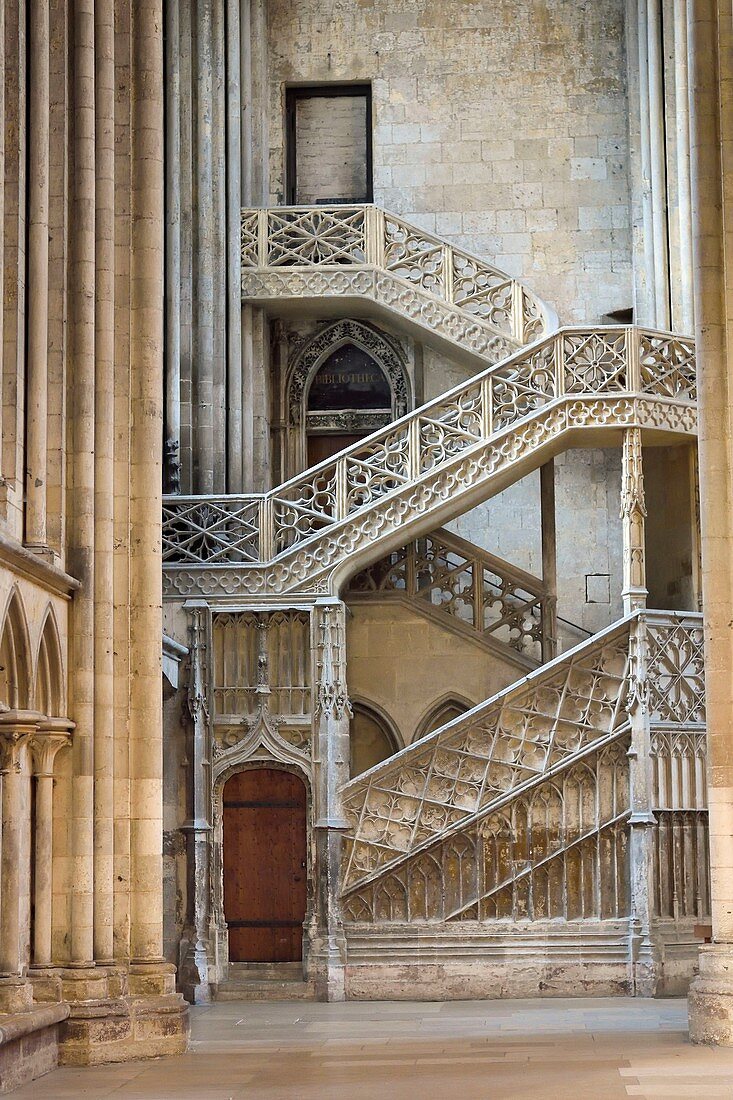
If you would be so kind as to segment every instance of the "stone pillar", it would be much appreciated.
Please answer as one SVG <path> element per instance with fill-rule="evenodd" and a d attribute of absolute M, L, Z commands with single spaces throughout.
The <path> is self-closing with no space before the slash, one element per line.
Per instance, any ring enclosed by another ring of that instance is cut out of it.
<path fill-rule="evenodd" d="M 2 775 L 2 849 L 0 860 L 0 1011 L 13 1011 L 28 1006 L 32 999 L 32 990 L 26 978 L 27 962 L 27 947 L 25 939 L 30 923 L 30 770 L 28 764 L 29 743 L 41 716 L 32 712 L 8 711 L 0 719 L 0 768 Z"/>
<path fill-rule="evenodd" d="M 94 0 L 79 0 L 73 11 L 73 81 L 74 141 L 72 156 L 72 230 L 70 234 L 70 354 L 69 371 L 72 454 L 69 463 L 70 500 L 68 570 L 81 583 L 71 605 L 69 660 L 70 712 L 76 724 L 72 771 L 72 889 L 70 963 L 73 967 L 88 968 L 93 962 L 94 810 L 94 561 L 95 337 L 95 47 Z"/>
<path fill-rule="evenodd" d="M 652 808 L 653 789 L 651 771 L 651 748 L 647 670 L 646 624 L 643 617 L 639 617 L 631 625 L 630 650 L 630 692 L 627 706 L 631 729 L 631 743 L 628 751 L 630 788 L 630 884 L 631 912 L 629 952 L 633 993 L 640 996 L 652 996 L 656 993 L 657 961 L 653 939 L 653 916 L 655 911 L 654 842 L 656 823 Z"/>
<path fill-rule="evenodd" d="M 313 931 L 310 937 L 309 977 L 314 978 L 319 996 L 328 1001 L 345 1000 L 345 976 L 346 948 L 340 899 L 342 840 L 347 825 L 341 805 L 341 788 L 348 779 L 350 755 L 349 720 L 352 715 L 346 687 L 345 624 L 346 607 L 342 602 L 323 600 L 316 604 L 312 617 L 312 632 L 314 703 L 314 725 L 313 738 L 315 778 L 314 791 L 316 866 L 317 881 Z"/>
<path fill-rule="evenodd" d="M 733 221 L 724 186 L 733 176 L 733 28 L 730 7 L 715 0 L 689 0 L 688 17 L 695 316 L 699 390 L 700 489 L 706 672 L 709 824 L 710 832 L 712 943 L 700 948 L 699 971 L 689 991 L 690 1036 L 693 1041 L 733 1045 L 733 675 L 733 637 L 730 624 L 733 619 L 733 492 L 731 362 L 731 315 L 730 246 Z"/>
<path fill-rule="evenodd" d="M 48 367 L 49 280 L 50 66 L 50 0 L 31 0 L 29 7 L 29 76 L 28 267 L 27 428 L 25 466 L 25 541 L 32 548 L 46 548 L 47 531 Z"/>
<path fill-rule="evenodd" d="M 647 597 L 645 559 L 645 524 L 646 510 L 643 474 L 641 428 L 624 429 L 622 465 L 621 510 L 623 537 L 623 588 L 622 593 L 624 614 L 628 615 L 635 610 L 646 607 Z"/>
<path fill-rule="evenodd" d="M 131 213 L 132 217 L 130 287 L 131 435 L 130 508 L 130 711 L 129 727 L 131 774 L 131 866 L 130 937 L 132 962 L 163 966 L 162 951 L 162 677 L 161 510 L 162 474 L 163 320 L 163 98 L 162 7 L 160 2 L 137 5 L 132 21 Z"/>
<path fill-rule="evenodd" d="M 30 743 L 34 776 L 36 786 L 34 852 L 34 926 L 32 964 L 35 969 L 46 968 L 51 965 L 53 850 L 53 774 L 55 758 L 59 750 L 70 743 L 70 728 L 72 724 L 65 720 L 49 720 L 40 724 Z"/>
<path fill-rule="evenodd" d="M 166 337 L 165 342 L 165 492 L 178 492 L 181 486 L 181 466 L 180 457 L 181 437 L 181 278 L 181 97 L 179 0 L 173 0 L 165 5 L 165 31 L 167 46 L 165 54 L 166 131 L 165 135 L 166 171 L 165 215 L 166 219 L 165 264 Z"/>

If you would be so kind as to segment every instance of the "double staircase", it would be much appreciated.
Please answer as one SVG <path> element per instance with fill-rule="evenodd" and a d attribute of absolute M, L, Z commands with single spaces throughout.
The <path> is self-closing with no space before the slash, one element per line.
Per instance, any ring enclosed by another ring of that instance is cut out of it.
<path fill-rule="evenodd" d="M 476 369 L 466 382 L 266 493 L 216 497 L 170 496 L 163 501 L 164 591 L 171 598 L 200 597 L 229 600 L 240 606 L 307 606 L 309 601 L 379 591 L 420 603 L 426 613 L 452 619 L 451 628 L 515 649 L 529 673 L 502 692 L 348 783 L 340 791 L 347 823 L 341 897 L 354 965 L 388 957 L 397 942 L 402 964 L 420 957 L 420 928 L 433 930 L 432 951 L 457 950 L 451 927 L 474 928 L 487 954 L 506 952 L 507 923 L 543 929 L 545 953 L 552 936 L 583 937 L 589 920 L 599 922 L 613 973 L 631 974 L 640 954 L 653 957 L 654 928 L 701 918 L 707 907 L 702 629 L 699 615 L 637 611 L 554 660 L 543 643 L 547 596 L 539 582 L 439 528 L 571 447 L 619 445 L 625 429 L 641 429 L 645 445 L 669 445 L 696 437 L 695 347 L 689 338 L 635 326 L 558 327 L 555 314 L 523 285 L 479 259 L 373 206 L 245 210 L 242 215 L 242 298 L 271 309 L 317 302 L 334 313 L 386 318 Z M 453 580 L 469 573 L 471 598 Z M 491 584 L 502 595 L 485 614 Z"/>

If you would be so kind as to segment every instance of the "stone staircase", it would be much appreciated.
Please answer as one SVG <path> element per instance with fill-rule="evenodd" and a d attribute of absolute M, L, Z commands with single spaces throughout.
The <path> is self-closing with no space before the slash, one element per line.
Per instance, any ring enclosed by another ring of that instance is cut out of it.
<path fill-rule="evenodd" d="M 518 916 L 516 892 L 521 883 L 582 847 L 598 849 L 599 837 L 624 831 L 637 799 L 651 798 L 646 779 L 652 740 L 667 751 L 654 731 L 675 731 L 689 746 L 704 733 L 704 671 L 702 621 L 700 615 L 645 611 L 632 614 L 346 784 L 341 793 L 349 828 L 344 838 L 343 898 L 347 919 L 358 922 L 482 920 L 489 916 Z M 527 816 L 538 800 L 545 814 L 554 801 L 558 816 L 554 823 L 544 819 L 541 842 L 527 826 Z M 702 778 L 686 777 L 685 790 L 696 793 L 689 809 L 702 804 Z M 488 837 L 497 837 L 494 866 L 478 865 Z M 640 766 L 640 776 L 630 773 L 626 754 Z M 523 806 L 524 826 L 516 818 L 516 806 Z M 667 770 L 681 774 L 679 759 Z M 660 761 L 657 774 L 666 774 L 667 763 Z M 574 792 L 563 790 L 568 775 Z"/>
<path fill-rule="evenodd" d="M 229 963 L 228 980 L 217 987 L 215 997 L 216 1001 L 238 1001 L 259 1002 L 282 1001 L 306 1001 L 315 999 L 315 988 L 313 983 L 305 980 L 303 976 L 303 967 L 301 962 Z"/>
<path fill-rule="evenodd" d="M 541 949 L 552 955 L 551 936 L 575 943 L 575 921 L 597 920 L 622 953 L 649 949 L 654 902 L 647 886 L 640 887 L 644 920 L 629 923 L 632 884 L 660 879 L 658 897 L 673 896 L 704 867 L 703 782 L 689 782 L 667 801 L 651 789 L 650 772 L 688 776 L 704 755 L 704 695 L 701 621 L 698 615 L 637 611 L 553 661 L 536 622 L 548 612 L 540 584 L 438 528 L 511 485 L 567 448 L 636 444 L 650 446 L 688 442 L 697 432 L 695 351 L 691 339 L 635 326 L 558 327 L 553 312 L 511 276 L 373 206 L 243 211 L 242 218 L 242 296 L 274 313 L 316 304 L 333 314 L 391 316 L 403 328 L 478 369 L 469 380 L 267 493 L 216 497 L 166 496 L 163 517 L 164 595 L 174 599 L 203 597 L 225 608 L 310 608 L 322 739 L 349 736 L 342 593 L 372 590 L 411 600 L 486 644 L 540 645 L 524 661 L 545 663 L 503 691 L 348 783 L 337 785 L 324 769 L 323 816 L 346 821 L 340 890 L 349 946 L 380 966 L 421 957 L 460 920 L 489 938 L 520 921 L 562 921 Z M 300 999 L 314 995 L 296 964 L 233 964 L 218 999 Z M 658 847 L 655 814 L 671 836 L 699 837 L 666 877 L 659 869 L 670 853 Z M 493 578 L 523 590 L 497 610 L 498 631 L 486 628 L 485 603 Z M 267 749 L 290 761 L 294 752 L 269 732 Z M 217 762 L 220 769 L 239 751 L 236 744 Z M 466 576 L 470 578 L 470 613 L 466 613 Z M 704 899 L 706 885 L 699 880 L 694 897 Z"/>
<path fill-rule="evenodd" d="M 265 494 L 216 497 L 165 496 L 163 512 L 164 593 L 169 596 L 222 595 L 250 598 L 293 594 L 336 595 L 348 577 L 414 537 L 422 536 L 498 493 L 568 447 L 618 444 L 622 429 L 642 428 L 646 442 L 682 443 L 696 434 L 696 375 L 693 343 L 681 337 L 629 326 L 598 329 L 563 329 L 503 361 L 322 463 Z"/>

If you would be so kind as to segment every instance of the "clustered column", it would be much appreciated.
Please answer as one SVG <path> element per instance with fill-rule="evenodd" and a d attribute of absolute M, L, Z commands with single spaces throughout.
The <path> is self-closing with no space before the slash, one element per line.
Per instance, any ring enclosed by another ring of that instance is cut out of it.
<path fill-rule="evenodd" d="M 0 773 L 2 777 L 2 855 L 0 859 L 0 1011 L 14 1011 L 29 1006 L 32 1001 L 32 988 L 26 977 L 32 949 L 28 939 L 31 925 L 31 880 L 34 884 L 34 913 L 32 958 L 34 967 L 47 967 L 51 961 L 53 793 L 53 765 L 57 752 L 69 743 L 72 724 L 63 720 L 50 720 L 31 711 L 7 711 L 0 718 Z M 36 781 L 35 837 L 31 837 L 31 775 Z"/>

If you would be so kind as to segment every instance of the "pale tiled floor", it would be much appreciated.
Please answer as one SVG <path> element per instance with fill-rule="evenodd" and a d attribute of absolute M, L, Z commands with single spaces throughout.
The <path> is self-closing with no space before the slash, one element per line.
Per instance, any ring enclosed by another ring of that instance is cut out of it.
<path fill-rule="evenodd" d="M 547 1000 L 428 1003 L 398 1002 L 327 1004 L 300 1003 L 266 1004 L 224 1003 L 192 1010 L 192 1051 L 178 1058 L 85 1069 L 63 1068 L 12 1094 L 18 1100 L 75 1100 L 79 1098 L 134 1100 L 440 1100 L 598 1100 L 618 1097 L 691 1098 L 733 1097 L 733 1049 L 711 1049 L 691 1046 L 686 1039 L 686 1002 L 621 999 Z"/>

